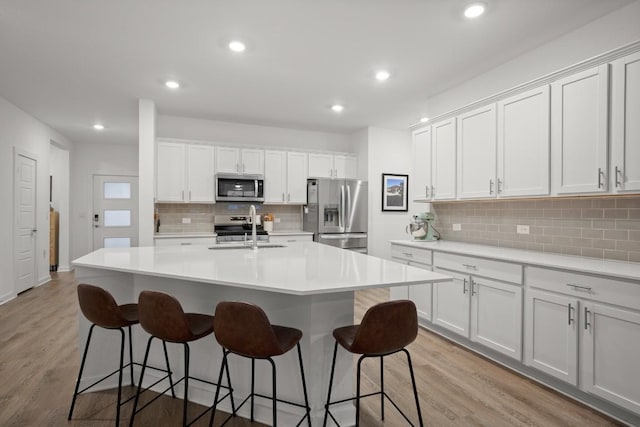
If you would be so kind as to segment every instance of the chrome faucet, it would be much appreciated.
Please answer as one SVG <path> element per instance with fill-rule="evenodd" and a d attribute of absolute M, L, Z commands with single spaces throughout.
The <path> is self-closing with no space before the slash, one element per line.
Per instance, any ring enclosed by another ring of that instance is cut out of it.
<path fill-rule="evenodd" d="M 257 238 L 256 217 L 256 209 L 254 205 L 250 205 L 250 212 L 249 214 L 251 219 L 252 227 L 252 249 L 257 250 L 258 247 L 257 242 Z"/>

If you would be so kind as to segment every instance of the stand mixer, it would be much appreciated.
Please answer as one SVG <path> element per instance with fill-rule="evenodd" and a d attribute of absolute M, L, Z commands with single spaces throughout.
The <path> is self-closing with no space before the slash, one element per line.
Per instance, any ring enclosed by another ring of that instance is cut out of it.
<path fill-rule="evenodd" d="M 412 216 L 412 221 L 406 228 L 406 232 L 411 235 L 413 240 L 426 241 L 434 241 L 439 239 L 440 237 L 431 224 L 435 219 L 434 213 L 424 212 Z"/>

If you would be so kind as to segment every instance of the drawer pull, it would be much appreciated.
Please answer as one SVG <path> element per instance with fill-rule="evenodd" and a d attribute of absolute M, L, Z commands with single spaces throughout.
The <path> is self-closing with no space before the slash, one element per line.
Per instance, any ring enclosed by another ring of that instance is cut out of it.
<path fill-rule="evenodd" d="M 577 291 L 585 291 L 588 293 L 592 293 L 592 287 L 573 284 L 571 284 L 567 283 L 566 286 L 573 288 Z"/>
<path fill-rule="evenodd" d="M 589 321 L 589 316 L 590 312 L 588 309 L 588 307 L 585 307 L 584 312 L 585 312 L 584 316 L 585 318 L 584 329 L 587 330 L 591 325 L 591 323 Z"/>
<path fill-rule="evenodd" d="M 184 245 L 190 245 L 193 243 L 186 242 L 182 242 L 179 244 Z"/>
<path fill-rule="evenodd" d="M 411 253 L 404 253 L 402 254 L 408 257 L 413 257 L 413 254 Z"/>
<path fill-rule="evenodd" d="M 572 304 L 568 304 L 568 325 L 570 325 L 575 321 L 573 317 L 572 316 L 572 312 L 574 308 L 573 309 Z"/>
<path fill-rule="evenodd" d="M 463 294 L 466 294 L 467 292 L 467 280 L 465 277 L 463 280 Z"/>
<path fill-rule="evenodd" d="M 476 265 L 466 264 L 462 264 L 464 267 L 472 269 L 477 270 L 477 266 Z"/>

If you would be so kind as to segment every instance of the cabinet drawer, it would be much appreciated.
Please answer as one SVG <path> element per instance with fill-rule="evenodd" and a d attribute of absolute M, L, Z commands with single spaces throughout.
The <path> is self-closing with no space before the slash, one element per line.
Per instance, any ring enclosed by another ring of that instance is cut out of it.
<path fill-rule="evenodd" d="M 422 264 L 428 265 L 432 265 L 432 251 L 430 250 L 420 248 L 396 245 L 391 245 L 391 257 L 394 259 L 409 261 Z"/>
<path fill-rule="evenodd" d="M 529 286 L 561 293 L 580 298 L 613 304 L 636 309 L 640 309 L 640 283 L 612 279 L 583 274 L 535 267 L 527 267 L 525 271 L 525 283 Z"/>
<path fill-rule="evenodd" d="M 517 284 L 522 284 L 522 266 L 517 264 L 490 260 L 481 258 L 437 252 L 434 255 L 434 265 L 437 267 L 490 278 L 509 282 Z"/>
<path fill-rule="evenodd" d="M 313 235 L 301 235 L 297 234 L 295 235 L 269 235 L 269 242 L 282 242 L 287 243 L 305 241 L 313 241 Z"/>
<path fill-rule="evenodd" d="M 195 237 L 193 238 L 158 238 L 154 240 L 154 246 L 164 246 L 199 245 L 216 245 L 216 237 L 207 237 L 205 238 Z"/>

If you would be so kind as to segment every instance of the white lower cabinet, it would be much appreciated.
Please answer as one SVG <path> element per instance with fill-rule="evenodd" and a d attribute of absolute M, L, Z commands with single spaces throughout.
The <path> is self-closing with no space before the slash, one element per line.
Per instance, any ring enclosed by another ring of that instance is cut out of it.
<path fill-rule="evenodd" d="M 452 276 L 454 281 L 445 283 L 437 283 L 433 285 L 433 323 L 459 334 L 467 338 L 469 337 L 469 331 L 470 315 L 469 311 L 470 301 L 468 293 L 468 276 L 454 273 L 436 268 L 435 271 Z"/>
<path fill-rule="evenodd" d="M 279 243 L 288 243 L 304 241 L 313 241 L 313 234 L 281 234 L 275 235 L 269 234 L 269 242 L 272 243 L 276 242 Z"/>
<path fill-rule="evenodd" d="M 421 249 L 391 244 L 391 258 L 395 261 L 408 265 L 428 270 L 432 270 L 432 251 Z M 415 303 L 418 315 L 421 320 L 432 322 L 432 284 L 407 286 L 407 292 L 406 297 Z"/>

